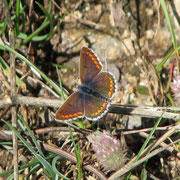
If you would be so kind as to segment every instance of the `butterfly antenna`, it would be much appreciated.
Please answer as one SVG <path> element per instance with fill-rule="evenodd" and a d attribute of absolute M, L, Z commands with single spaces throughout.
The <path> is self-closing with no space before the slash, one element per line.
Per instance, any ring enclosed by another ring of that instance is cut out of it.
<path fill-rule="evenodd" d="M 105 50 L 105 68 L 108 73 L 108 69 L 107 56 L 107 50 Z"/>
<path fill-rule="evenodd" d="M 105 49 L 103 50 L 104 52 L 104 70 L 108 72 L 107 59 L 107 48 L 106 47 L 102 49 Z M 105 44 L 105 46 L 106 46 L 106 45 Z"/>

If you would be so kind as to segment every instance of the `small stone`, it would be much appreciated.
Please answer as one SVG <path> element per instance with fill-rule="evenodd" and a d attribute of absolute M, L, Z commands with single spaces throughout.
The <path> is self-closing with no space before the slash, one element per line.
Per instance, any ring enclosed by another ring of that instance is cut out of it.
<path fill-rule="evenodd" d="M 149 39 L 153 39 L 154 35 L 154 31 L 150 29 L 146 31 L 146 38 Z"/>
<path fill-rule="evenodd" d="M 147 16 L 152 16 L 154 14 L 153 9 L 149 8 L 146 8 L 146 12 Z"/>

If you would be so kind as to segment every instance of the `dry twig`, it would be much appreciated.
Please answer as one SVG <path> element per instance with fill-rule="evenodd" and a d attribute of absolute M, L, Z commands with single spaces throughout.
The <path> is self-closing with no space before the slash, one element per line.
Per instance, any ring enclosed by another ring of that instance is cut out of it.
<path fill-rule="evenodd" d="M 159 118 L 163 113 L 163 118 L 176 120 L 180 119 L 180 114 L 177 112 L 180 112 L 180 108 L 178 107 L 157 107 L 143 106 L 123 105 L 116 104 L 112 104 L 109 110 L 109 113 L 113 113 L 127 115 L 135 115 L 143 117 L 155 118 Z M 46 107 L 50 107 L 59 108 L 63 103 L 63 101 L 58 99 L 48 99 L 40 97 L 36 98 L 37 97 L 32 97 L 17 95 L 11 97 L 13 103 L 14 104 L 22 104 L 29 105 Z M 7 103 L 3 104 L 3 102 L 12 102 L 8 100 L 0 100 L 0 107 L 7 105 Z M 176 113 L 172 113 L 171 111 L 176 111 Z M 5 97 L 9 99 L 10 97 Z"/>

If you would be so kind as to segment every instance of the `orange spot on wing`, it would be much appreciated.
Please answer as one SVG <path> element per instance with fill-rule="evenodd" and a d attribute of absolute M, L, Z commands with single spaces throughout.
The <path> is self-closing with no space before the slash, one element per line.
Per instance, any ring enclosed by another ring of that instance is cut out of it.
<path fill-rule="evenodd" d="M 97 68 L 100 69 L 101 69 L 101 66 L 100 65 L 96 65 Z"/>
<path fill-rule="evenodd" d="M 82 115 L 83 113 L 82 112 L 78 112 L 78 115 Z"/>
<path fill-rule="evenodd" d="M 99 63 L 97 59 L 94 55 L 95 54 L 93 54 L 90 52 L 85 52 L 86 55 L 90 57 L 93 62 L 96 66 L 96 68 L 101 69 L 101 65 Z"/>
<path fill-rule="evenodd" d="M 79 114 L 75 113 L 74 112 L 73 117 L 77 117 L 78 115 Z"/>
<path fill-rule="evenodd" d="M 107 104 L 106 102 L 104 103 L 103 104 L 100 108 L 101 109 L 98 109 L 95 113 L 91 114 L 94 116 L 98 115 L 105 110 L 105 108 Z"/>
<path fill-rule="evenodd" d="M 68 114 L 70 115 L 68 116 L 72 118 L 74 116 L 72 114 Z"/>
<path fill-rule="evenodd" d="M 109 87 L 110 87 L 109 91 L 108 96 L 111 97 L 114 91 L 114 80 L 111 78 L 109 78 L 110 83 Z"/>

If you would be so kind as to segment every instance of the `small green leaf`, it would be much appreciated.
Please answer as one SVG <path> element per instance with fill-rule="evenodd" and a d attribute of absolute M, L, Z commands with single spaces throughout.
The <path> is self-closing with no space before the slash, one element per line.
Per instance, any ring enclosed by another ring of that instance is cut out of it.
<path fill-rule="evenodd" d="M 147 87 L 145 86 L 143 86 L 139 85 L 136 90 L 139 94 L 148 95 L 149 95 L 149 91 Z"/>

